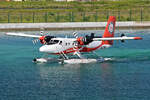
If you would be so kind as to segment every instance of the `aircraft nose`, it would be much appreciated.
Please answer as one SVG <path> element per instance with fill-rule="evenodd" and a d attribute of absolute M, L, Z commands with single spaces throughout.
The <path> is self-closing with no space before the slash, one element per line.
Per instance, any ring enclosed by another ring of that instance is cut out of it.
<path fill-rule="evenodd" d="M 41 52 L 45 52 L 45 48 L 44 47 L 40 47 L 39 50 Z"/>
<path fill-rule="evenodd" d="M 53 50 L 49 45 L 45 45 L 39 48 L 40 53 L 41 52 L 46 53 L 52 53 Z"/>

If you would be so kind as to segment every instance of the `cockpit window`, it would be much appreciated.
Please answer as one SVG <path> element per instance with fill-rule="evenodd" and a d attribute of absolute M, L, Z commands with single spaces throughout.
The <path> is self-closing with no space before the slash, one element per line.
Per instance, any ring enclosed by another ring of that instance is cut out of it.
<path fill-rule="evenodd" d="M 46 44 L 50 45 L 59 43 L 59 40 L 51 40 Z"/>
<path fill-rule="evenodd" d="M 60 41 L 59 44 L 62 45 L 62 41 Z"/>

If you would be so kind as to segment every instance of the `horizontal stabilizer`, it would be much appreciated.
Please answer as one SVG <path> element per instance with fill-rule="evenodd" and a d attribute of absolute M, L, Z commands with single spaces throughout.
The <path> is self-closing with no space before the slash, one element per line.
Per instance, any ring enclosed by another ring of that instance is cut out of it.
<path fill-rule="evenodd" d="M 139 37 L 129 37 L 123 36 L 125 37 L 114 37 L 110 38 L 112 37 L 108 38 L 95 38 L 92 40 L 96 41 L 100 41 L 111 40 L 141 40 L 143 38 Z"/>

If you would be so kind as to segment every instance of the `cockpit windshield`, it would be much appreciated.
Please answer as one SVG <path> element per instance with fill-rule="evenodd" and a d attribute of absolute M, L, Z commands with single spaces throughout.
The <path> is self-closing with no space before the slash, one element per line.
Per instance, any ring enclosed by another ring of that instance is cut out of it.
<path fill-rule="evenodd" d="M 49 45 L 60 43 L 59 42 L 59 40 L 51 40 L 46 44 Z"/>

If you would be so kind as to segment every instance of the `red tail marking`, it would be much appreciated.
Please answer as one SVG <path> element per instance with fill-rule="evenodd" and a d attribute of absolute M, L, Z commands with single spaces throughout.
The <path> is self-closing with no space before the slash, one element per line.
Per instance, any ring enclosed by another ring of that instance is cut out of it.
<path fill-rule="evenodd" d="M 107 25 L 105 29 L 105 31 L 103 35 L 103 38 L 114 37 L 115 28 L 115 24 L 116 20 L 115 16 L 110 16 L 108 20 Z M 103 41 L 103 45 L 104 44 L 112 45 L 113 43 L 112 39 L 111 41 Z"/>

